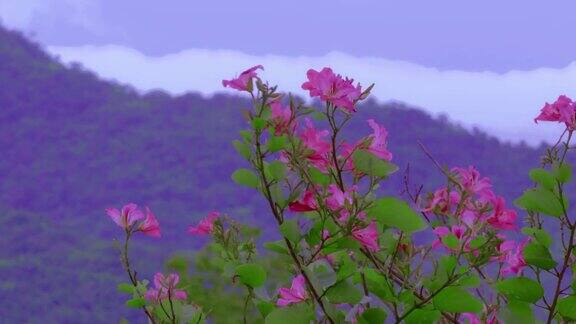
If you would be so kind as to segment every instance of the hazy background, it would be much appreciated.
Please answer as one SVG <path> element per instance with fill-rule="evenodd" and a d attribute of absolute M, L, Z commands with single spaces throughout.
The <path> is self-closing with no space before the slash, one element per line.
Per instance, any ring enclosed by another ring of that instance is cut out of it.
<path fill-rule="evenodd" d="M 157 2 L 97 0 L 1 0 L 0 15 L 5 24 L 25 31 L 66 62 L 77 61 L 105 77 L 127 82 L 143 90 L 160 88 L 177 95 L 193 89 L 207 95 L 221 90 L 219 80 L 247 66 L 262 63 L 267 69 L 265 76 L 285 89 L 298 92 L 306 69 L 330 65 L 364 83 L 378 83 L 373 94 L 382 102 L 395 100 L 422 107 L 432 113 L 446 113 L 454 120 L 468 126 L 477 126 L 503 139 L 538 144 L 543 140 L 552 141 L 557 128 L 550 126 L 537 127 L 531 123 L 535 111 L 546 101 L 554 100 L 559 94 L 576 95 L 575 45 L 570 36 L 576 4 L 572 1 L 499 1 L 465 2 L 453 0 L 429 1 L 309 1 L 299 0 L 282 2 L 217 0 L 213 1 L 176 0 Z"/>
<path fill-rule="evenodd" d="M 534 124 L 533 119 L 545 101 L 554 101 L 559 94 L 576 95 L 576 44 L 572 40 L 576 3 L 569 1 L 485 1 L 478 3 L 455 1 L 224 1 L 0 0 L 0 243 L 0 323 L 114 323 L 125 317 L 134 323 L 142 323 L 141 313 L 124 308 L 125 297 L 116 291 L 116 284 L 126 280 L 112 243 L 122 232 L 104 213 L 105 208 L 130 202 L 150 206 L 162 224 L 162 240 L 139 237 L 134 245 L 133 262 L 142 279 L 162 270 L 172 251 L 195 253 L 202 242 L 185 234 L 185 228 L 216 208 L 243 222 L 263 227 L 265 239 L 273 233 L 265 205 L 253 191 L 240 188 L 230 181 L 231 172 L 246 165 L 229 144 L 246 125 L 240 110 L 248 105 L 245 98 L 221 88 L 221 81 L 255 64 L 265 64 L 264 78 L 281 85 L 281 90 L 299 92 L 307 69 L 328 66 L 366 85 L 376 82 L 375 99 L 362 104 L 346 135 L 358 138 L 371 133 L 364 120 L 374 118 L 389 130 L 389 148 L 402 171 L 409 166 L 411 183 L 431 192 L 444 181 L 416 143 L 422 141 L 441 163 L 451 166 L 476 165 L 482 174 L 492 178 L 496 192 L 512 201 L 531 185 L 526 172 L 539 163 L 543 140 L 552 140 L 563 130 L 560 125 Z M 400 195 L 403 189 L 401 171 L 382 185 L 381 193 Z M 568 192 L 575 199 L 573 186 Z"/>

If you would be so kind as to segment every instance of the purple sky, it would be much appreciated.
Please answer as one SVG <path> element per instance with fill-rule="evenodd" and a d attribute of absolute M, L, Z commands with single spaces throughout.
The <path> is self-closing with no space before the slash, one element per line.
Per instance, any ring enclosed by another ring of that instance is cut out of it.
<path fill-rule="evenodd" d="M 576 44 L 573 40 L 576 0 L 547 1 L 491 0 L 476 1 L 446 0 L 424 1 L 314 0 L 269 1 L 259 0 L 212 0 L 208 1 L 170 0 L 165 1 L 117 0 L 0 0 L 0 8 L 10 6 L 26 11 L 42 2 L 49 3 L 50 9 L 40 10 L 30 16 L 29 21 L 20 22 L 26 29 L 34 31 L 37 39 L 46 44 L 64 46 L 118 44 L 133 48 L 147 55 L 159 56 L 190 48 L 231 49 L 254 55 L 271 54 L 294 56 L 301 55 L 318 56 L 334 50 L 357 56 L 370 56 L 407 61 L 429 67 L 475 71 L 487 70 L 497 72 L 534 69 L 540 67 L 564 67 L 575 59 Z M 70 8 L 78 8 L 79 13 L 70 15 Z"/>

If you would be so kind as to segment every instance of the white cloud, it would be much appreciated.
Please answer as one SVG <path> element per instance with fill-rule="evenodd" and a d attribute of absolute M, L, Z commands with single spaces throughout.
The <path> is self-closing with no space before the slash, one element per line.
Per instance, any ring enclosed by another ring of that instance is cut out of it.
<path fill-rule="evenodd" d="M 76 48 L 64 47 L 49 47 L 49 51 L 60 56 L 64 62 L 76 61 L 106 77 L 129 83 L 142 90 L 160 88 L 175 94 L 191 91 L 198 91 L 207 95 L 222 91 L 221 80 L 230 78 L 247 67 L 262 63 L 266 69 L 262 74 L 265 79 L 280 86 L 282 90 L 304 94 L 300 87 L 305 78 L 305 73 L 308 68 L 332 67 L 336 72 L 352 77 L 366 85 L 376 83 L 373 94 L 380 101 L 396 100 L 422 107 L 433 114 L 446 113 L 450 118 L 467 126 L 477 126 L 503 139 L 515 141 L 522 140 L 535 144 L 543 140 L 553 141 L 561 129 L 559 125 L 534 124 L 533 119 L 545 101 L 553 101 L 560 93 L 576 97 L 576 62 L 562 69 L 551 69 L 545 68 L 528 71 L 513 71 L 502 74 L 488 72 L 442 71 L 406 62 L 370 57 L 357 57 L 335 52 L 319 57 L 253 56 L 234 51 L 193 49 L 160 57 L 148 57 L 132 49 L 120 46 L 85 46 Z"/>

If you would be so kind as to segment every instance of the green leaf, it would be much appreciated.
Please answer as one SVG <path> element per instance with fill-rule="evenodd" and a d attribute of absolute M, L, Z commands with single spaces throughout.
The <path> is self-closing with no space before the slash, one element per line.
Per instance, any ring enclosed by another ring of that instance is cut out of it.
<path fill-rule="evenodd" d="M 126 305 L 131 308 L 140 308 L 146 305 L 146 303 L 145 299 L 140 297 L 137 297 L 126 301 Z"/>
<path fill-rule="evenodd" d="M 188 262 L 187 258 L 181 255 L 176 255 L 172 257 L 167 261 L 167 267 L 171 269 L 173 269 L 179 272 L 180 273 L 187 273 L 188 266 Z"/>
<path fill-rule="evenodd" d="M 372 207 L 368 211 L 368 216 L 372 217 L 379 221 L 383 225 L 397 228 L 408 233 L 416 232 L 422 230 L 427 226 L 425 221 L 420 215 L 410 208 L 410 206 L 405 202 L 396 198 L 390 197 L 382 198 L 374 202 Z"/>
<path fill-rule="evenodd" d="M 405 318 L 405 324 L 431 324 L 436 323 L 440 320 L 441 312 L 437 310 L 420 309 L 416 309 Z"/>
<path fill-rule="evenodd" d="M 401 292 L 398 298 L 401 303 L 403 303 L 405 308 L 409 308 L 413 306 L 414 305 L 416 300 L 416 296 L 409 290 L 405 290 Z"/>
<path fill-rule="evenodd" d="M 300 230 L 296 219 L 292 219 L 294 220 L 288 220 L 284 221 L 280 227 L 280 231 L 284 237 L 285 237 L 290 241 L 294 243 L 298 243 L 300 240 Z"/>
<path fill-rule="evenodd" d="M 345 257 L 340 263 L 340 265 L 337 272 L 337 280 L 342 280 L 350 276 L 357 271 L 358 271 L 358 267 L 356 263 L 352 261 L 349 257 Z"/>
<path fill-rule="evenodd" d="M 486 237 L 484 236 L 478 236 L 476 237 L 470 241 L 470 247 L 471 249 L 475 249 L 479 248 L 485 244 L 488 241 Z"/>
<path fill-rule="evenodd" d="M 395 301 L 396 298 L 394 292 L 391 290 L 392 286 L 388 281 L 388 279 L 383 276 L 373 269 L 365 269 L 364 273 L 368 289 L 371 292 L 382 300 L 385 301 Z"/>
<path fill-rule="evenodd" d="M 574 320 L 576 320 L 576 296 L 571 296 L 560 299 L 558 302 L 557 308 L 560 315 L 567 318 Z"/>
<path fill-rule="evenodd" d="M 232 174 L 232 180 L 238 184 L 249 187 L 254 188 L 258 187 L 259 183 L 259 180 L 257 176 L 251 171 L 247 169 L 242 168 L 237 170 Z"/>
<path fill-rule="evenodd" d="M 279 241 L 267 242 L 263 243 L 264 248 L 268 249 L 269 250 L 280 254 L 284 254 L 289 255 L 289 252 L 284 241 L 285 240 L 277 240 Z"/>
<path fill-rule="evenodd" d="M 256 117 L 252 119 L 252 126 L 255 130 L 259 131 L 265 128 L 266 126 L 266 122 L 264 119 L 257 117 Z"/>
<path fill-rule="evenodd" d="M 262 286 L 266 280 L 266 272 L 261 265 L 252 263 L 243 264 L 236 267 L 236 274 L 239 278 L 242 283 L 250 287 L 255 288 Z"/>
<path fill-rule="evenodd" d="M 378 308 L 371 308 L 366 310 L 365 310 L 360 317 L 358 323 L 361 324 L 383 324 L 385 321 L 387 317 L 387 313 L 382 309 Z"/>
<path fill-rule="evenodd" d="M 561 183 L 566 183 L 570 181 L 572 174 L 572 168 L 570 164 L 564 163 L 560 165 L 556 165 L 553 170 L 553 173 L 558 181 Z"/>
<path fill-rule="evenodd" d="M 438 272 L 446 276 L 451 275 L 457 265 L 458 262 L 456 257 L 452 255 L 445 255 L 447 256 L 442 256 L 439 261 L 439 263 Z"/>
<path fill-rule="evenodd" d="M 556 196 L 553 192 L 544 188 L 537 188 L 535 189 L 531 189 L 524 192 L 523 195 L 514 202 L 517 206 L 522 208 L 528 211 L 536 212 L 545 214 L 550 216 L 559 217 L 563 214 L 563 208 Z M 563 201 L 567 201 L 566 199 Z"/>
<path fill-rule="evenodd" d="M 234 140 L 233 143 L 233 145 L 236 150 L 240 155 L 246 159 L 250 159 L 251 154 L 249 146 L 245 143 L 238 140 Z"/>
<path fill-rule="evenodd" d="M 286 176 L 286 165 L 280 161 L 276 160 L 268 164 L 267 168 L 273 180 L 279 181 L 284 179 Z"/>
<path fill-rule="evenodd" d="M 464 287 L 477 287 L 481 284 L 481 280 L 479 276 L 474 274 L 470 274 L 462 277 L 457 281 L 458 285 Z"/>
<path fill-rule="evenodd" d="M 283 307 L 274 309 L 267 317 L 266 315 L 265 324 L 284 324 L 288 323 L 293 324 L 306 324 L 311 322 L 314 318 L 314 314 L 312 310 L 305 304 L 299 304 L 287 307 Z"/>
<path fill-rule="evenodd" d="M 523 255 L 525 260 L 528 264 L 533 265 L 537 267 L 542 269 L 549 270 L 555 267 L 557 263 L 552 257 L 548 249 L 543 245 L 536 242 L 529 242 L 525 247 L 523 251 Z"/>
<path fill-rule="evenodd" d="M 442 243 L 447 247 L 451 249 L 456 250 L 457 249 L 459 245 L 459 241 L 457 237 L 453 234 L 451 233 L 447 235 L 446 235 L 441 238 Z"/>
<path fill-rule="evenodd" d="M 252 133 L 250 130 L 243 130 L 239 132 L 244 141 L 250 143 L 252 139 L 253 134 Z"/>
<path fill-rule="evenodd" d="M 262 300 L 261 300 L 256 303 L 256 306 L 261 314 L 264 318 L 274 310 L 275 308 L 274 304 L 270 302 Z"/>
<path fill-rule="evenodd" d="M 330 177 L 327 175 L 322 173 L 322 172 L 315 168 L 310 168 L 309 170 L 309 174 L 312 182 L 319 185 L 326 186 L 331 183 L 330 182 Z"/>
<path fill-rule="evenodd" d="M 311 279 L 315 285 L 320 284 L 316 286 L 324 287 L 328 287 L 334 285 L 337 281 L 337 275 L 331 265 L 324 259 L 320 259 L 313 262 L 306 267 L 313 275 Z"/>
<path fill-rule="evenodd" d="M 548 189 L 548 190 L 552 191 L 555 189 L 556 185 L 556 178 L 551 173 L 546 170 L 542 168 L 536 168 L 531 170 L 530 169 L 529 175 L 532 180 L 537 183 L 544 188 Z"/>
<path fill-rule="evenodd" d="M 362 150 L 356 150 L 352 156 L 355 168 L 360 171 L 370 176 L 379 177 L 385 177 L 397 171 L 398 167 L 393 164 L 379 158 L 369 152 Z"/>
<path fill-rule="evenodd" d="M 534 314 L 532 309 L 528 303 L 512 299 L 508 301 L 508 306 L 500 311 L 500 318 L 504 320 L 504 323 L 525 324 L 530 324 L 535 323 L 535 319 Z"/>
<path fill-rule="evenodd" d="M 448 312 L 459 313 L 469 312 L 472 313 L 480 313 L 483 308 L 483 303 L 465 290 L 463 288 L 451 286 L 445 288 L 436 295 L 433 299 L 434 306 L 439 310 Z"/>
<path fill-rule="evenodd" d="M 535 228 L 525 227 L 523 228 L 522 229 L 522 233 L 526 235 L 532 236 L 534 238 L 541 244 L 547 248 L 550 248 L 553 242 L 553 240 L 550 234 L 544 230 L 543 229 Z"/>
<path fill-rule="evenodd" d="M 121 283 L 117 286 L 117 290 L 120 292 L 128 294 L 132 294 L 135 292 L 135 288 L 132 284 L 126 283 Z"/>
<path fill-rule="evenodd" d="M 361 301 L 363 294 L 361 291 L 352 285 L 346 280 L 340 282 L 335 285 L 328 288 L 326 295 L 331 303 L 338 304 L 343 303 L 356 304 Z"/>
<path fill-rule="evenodd" d="M 287 139 L 285 135 L 281 135 L 283 136 L 273 136 L 268 140 L 267 145 L 268 150 L 273 153 L 283 150 L 286 147 L 287 143 Z"/>
<path fill-rule="evenodd" d="M 539 299 L 543 297 L 544 291 L 540 284 L 533 280 L 525 277 L 516 277 L 503 280 L 496 283 L 495 287 L 497 291 L 506 296 L 510 299 L 514 299 L 530 303 L 536 303 Z"/>

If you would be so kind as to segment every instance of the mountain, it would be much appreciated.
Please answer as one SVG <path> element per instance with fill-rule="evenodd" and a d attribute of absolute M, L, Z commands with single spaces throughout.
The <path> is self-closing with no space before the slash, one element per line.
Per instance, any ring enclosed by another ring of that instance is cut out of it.
<path fill-rule="evenodd" d="M 262 200 L 254 192 L 237 187 L 230 179 L 230 174 L 245 163 L 236 153 L 230 143 L 246 125 L 240 110 L 250 104 L 244 98 L 219 95 L 208 98 L 192 93 L 176 97 L 157 91 L 141 94 L 129 86 L 103 80 L 78 65 L 66 66 L 19 33 L 0 28 L 0 272 L 0 323 L 111 323 L 123 317 L 141 322 L 140 312 L 125 310 L 123 297 L 116 292 L 116 284 L 125 280 L 112 240 L 122 233 L 104 213 L 104 208 L 130 202 L 150 206 L 161 222 L 163 233 L 162 240 L 139 238 L 134 250 L 134 262 L 142 277 L 150 278 L 154 272 L 161 269 L 171 250 L 195 250 L 199 243 L 185 234 L 185 228 L 211 210 L 221 210 L 244 222 L 266 226 L 269 215 Z M 397 103 L 384 105 L 369 101 L 361 106 L 348 131 L 351 136 L 371 133 L 364 120 L 372 117 L 386 126 L 395 163 L 403 169 L 410 163 L 410 180 L 413 185 L 423 184 L 428 191 L 442 183 L 442 176 L 418 146 L 418 141 L 423 142 L 439 162 L 450 166 L 476 165 L 482 174 L 492 177 L 496 191 L 511 200 L 530 184 L 527 174 L 530 167 L 537 164 L 542 149 L 503 143 L 479 130 L 468 131 L 443 117 L 435 118 L 421 110 Z M 399 194 L 402 190 L 402 171 L 385 183 L 383 191 Z"/>

